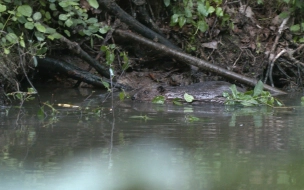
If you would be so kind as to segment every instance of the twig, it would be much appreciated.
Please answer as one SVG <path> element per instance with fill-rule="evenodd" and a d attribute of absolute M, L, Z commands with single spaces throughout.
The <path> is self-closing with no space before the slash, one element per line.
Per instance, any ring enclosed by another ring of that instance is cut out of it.
<path fill-rule="evenodd" d="M 289 21 L 289 17 L 288 17 L 284 19 L 280 26 L 275 40 L 269 55 L 269 66 L 265 77 L 264 84 L 269 76 L 269 78 L 271 83 L 271 86 L 274 86 L 273 82 L 272 73 L 273 68 L 274 64 L 274 61 L 273 60 L 275 57 L 274 53 L 277 46 L 279 40 L 282 34 L 283 29 L 284 31 L 285 24 L 286 26 L 288 19 Z"/>

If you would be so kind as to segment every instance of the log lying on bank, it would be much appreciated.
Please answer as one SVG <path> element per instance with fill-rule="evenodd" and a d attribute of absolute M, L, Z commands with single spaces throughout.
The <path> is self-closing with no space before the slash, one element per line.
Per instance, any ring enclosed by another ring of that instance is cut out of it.
<path fill-rule="evenodd" d="M 164 56 L 168 56 L 186 64 L 195 66 L 211 72 L 216 73 L 222 76 L 239 82 L 250 86 L 254 86 L 259 82 L 255 79 L 244 76 L 233 72 L 212 64 L 208 62 L 189 55 L 180 51 L 178 51 L 174 49 L 168 48 L 167 46 L 154 42 L 143 37 L 142 37 L 130 32 L 122 30 L 115 30 L 114 34 L 115 34 L 116 37 L 120 38 L 136 43 L 143 45 L 143 46 L 151 48 L 151 51 L 154 51 L 163 55 Z M 264 89 L 270 91 L 272 94 L 277 95 L 285 94 L 287 93 L 283 91 L 265 84 L 264 85 Z M 120 42 L 120 40 L 116 40 L 116 42 Z"/>
<path fill-rule="evenodd" d="M 38 64 L 38 69 L 43 69 L 48 71 L 57 72 L 58 72 L 76 80 L 80 80 L 96 87 L 100 87 L 105 88 L 105 87 L 102 82 L 102 81 L 110 83 L 109 79 L 99 77 L 90 73 L 90 72 L 85 71 L 80 68 L 65 61 L 51 58 L 37 58 Z M 113 87 L 121 89 L 130 89 L 130 87 L 114 82 L 112 82 L 113 86 Z"/>

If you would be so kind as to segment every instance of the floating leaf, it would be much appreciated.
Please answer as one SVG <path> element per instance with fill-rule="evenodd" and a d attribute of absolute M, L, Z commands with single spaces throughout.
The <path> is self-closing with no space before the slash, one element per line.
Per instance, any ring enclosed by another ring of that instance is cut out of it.
<path fill-rule="evenodd" d="M 198 121 L 201 120 L 197 117 L 189 115 L 188 114 L 185 118 L 187 122 L 191 122 Z"/>
<path fill-rule="evenodd" d="M 173 98 L 173 102 L 172 100 L 173 104 L 181 106 L 182 104 L 180 101 L 182 100 L 179 98 L 175 98 L 174 100 Z"/>
<path fill-rule="evenodd" d="M 153 98 L 152 103 L 160 104 L 164 104 L 165 100 L 165 97 L 163 96 L 157 96 Z"/>
<path fill-rule="evenodd" d="M 184 97 L 185 101 L 189 103 L 191 103 L 194 99 L 194 97 L 193 96 L 186 93 L 185 92 Z"/>

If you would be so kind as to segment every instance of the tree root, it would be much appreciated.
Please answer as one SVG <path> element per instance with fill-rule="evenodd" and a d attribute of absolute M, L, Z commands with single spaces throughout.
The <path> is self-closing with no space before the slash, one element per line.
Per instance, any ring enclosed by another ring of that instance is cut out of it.
<path fill-rule="evenodd" d="M 212 64 L 208 62 L 189 55 L 180 51 L 177 51 L 155 42 L 149 40 L 133 33 L 121 30 L 117 30 L 113 33 L 119 37 L 130 40 L 143 45 L 152 49 L 156 52 L 160 53 L 165 56 L 171 57 L 181 62 L 201 68 L 231 79 L 236 80 L 240 82 L 251 86 L 255 86 L 256 85 L 258 81 L 255 79 L 247 77 L 241 75 Z M 264 89 L 269 91 L 276 95 L 285 94 L 287 93 L 278 89 L 265 84 L 264 85 Z M 119 42 L 119 40 L 116 41 Z"/>
<path fill-rule="evenodd" d="M 99 4 L 104 8 L 120 19 L 121 21 L 125 23 L 129 26 L 131 30 L 133 30 L 147 38 L 165 45 L 170 48 L 176 50 L 180 50 L 181 52 L 181 49 L 173 44 L 171 42 L 161 35 L 153 31 L 147 27 L 140 23 L 135 19 L 118 6 L 113 0 L 99 0 Z"/>

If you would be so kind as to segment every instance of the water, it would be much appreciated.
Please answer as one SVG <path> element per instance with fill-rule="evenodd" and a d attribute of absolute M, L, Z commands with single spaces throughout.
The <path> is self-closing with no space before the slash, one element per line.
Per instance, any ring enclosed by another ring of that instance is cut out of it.
<path fill-rule="evenodd" d="M 105 189 L 109 190 L 124 189 L 178 189 L 182 190 L 215 189 L 304 189 L 304 150 L 304 124 L 303 109 L 300 105 L 300 96 L 282 98 L 287 105 L 295 106 L 295 109 L 275 109 L 264 107 L 246 108 L 207 104 L 194 106 L 188 105 L 180 106 L 168 105 L 159 105 L 129 101 L 117 102 L 112 110 L 110 100 L 105 103 L 96 100 L 98 91 L 85 101 L 86 97 L 92 93 L 90 89 L 76 90 L 54 89 L 41 93 L 40 97 L 44 102 L 48 101 L 60 112 L 53 115 L 51 110 L 45 106 L 46 116 L 41 115 L 38 111 L 37 101 L 26 102 L 22 109 L 12 108 L 0 111 L 0 189 L 81 189 Z M 55 106 L 60 103 L 72 104 L 83 108 L 67 108 Z"/>

